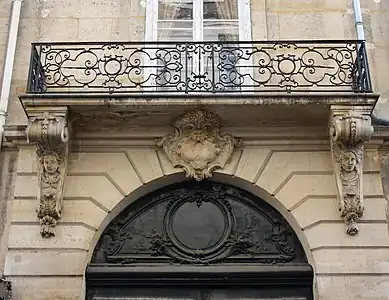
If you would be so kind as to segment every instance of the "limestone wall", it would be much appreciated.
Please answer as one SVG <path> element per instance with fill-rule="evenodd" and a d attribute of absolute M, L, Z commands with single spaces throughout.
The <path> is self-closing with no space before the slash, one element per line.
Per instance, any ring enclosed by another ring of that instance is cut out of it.
<path fill-rule="evenodd" d="M 294 149 L 292 145 L 279 146 L 247 146 L 235 152 L 231 161 L 220 173 L 234 176 L 229 179 L 240 178 L 247 182 L 252 192 L 261 191 L 268 195 L 267 200 L 281 209 L 300 235 L 316 272 L 317 290 L 321 300 L 365 299 L 386 300 L 389 293 L 389 242 L 385 218 L 385 200 L 383 199 L 376 151 L 370 149 L 365 156 L 364 179 L 365 212 L 358 236 L 348 236 L 345 232 L 345 226 L 336 209 L 336 190 L 328 146 Z M 4 273 L 13 281 L 15 300 L 82 299 L 85 267 L 94 244 L 111 213 L 126 195 L 150 189 L 151 184 L 181 170 L 174 168 L 163 153 L 151 146 L 119 147 L 106 153 L 92 151 L 72 154 L 65 188 L 64 213 L 56 229 L 56 237 L 44 240 L 39 233 L 40 228 L 35 211 L 37 204 L 37 171 L 35 151 L 33 147 L 24 147 L 20 149 L 12 208 L 10 232 Z"/>

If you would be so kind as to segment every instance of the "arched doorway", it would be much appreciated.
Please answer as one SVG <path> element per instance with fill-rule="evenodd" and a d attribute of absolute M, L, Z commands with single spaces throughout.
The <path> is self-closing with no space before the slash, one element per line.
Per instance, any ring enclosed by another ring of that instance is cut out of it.
<path fill-rule="evenodd" d="M 230 185 L 208 181 L 201 182 L 186 182 L 170 185 L 146 195 L 131 204 L 118 215 L 105 229 L 98 242 L 86 271 L 87 288 L 87 300 L 184 299 L 192 300 L 249 299 L 306 300 L 313 299 L 313 271 L 308 262 L 300 242 L 290 226 L 281 214 L 266 202 L 250 193 Z"/>

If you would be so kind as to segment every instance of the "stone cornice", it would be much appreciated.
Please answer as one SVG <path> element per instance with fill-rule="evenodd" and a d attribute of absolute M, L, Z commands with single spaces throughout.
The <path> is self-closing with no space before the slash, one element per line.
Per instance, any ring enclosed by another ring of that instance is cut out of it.
<path fill-rule="evenodd" d="M 293 149 L 318 149 L 329 150 L 330 146 L 327 127 L 308 128 L 306 127 L 224 127 L 222 132 L 226 132 L 238 137 L 242 138 L 242 146 L 261 146 L 285 148 L 293 147 Z M 71 136 L 75 141 L 72 146 L 74 151 L 92 150 L 115 149 L 134 146 L 149 147 L 155 146 L 155 138 L 159 136 L 163 136 L 171 132 L 171 126 L 166 127 L 138 128 L 121 132 L 115 130 L 109 131 L 93 130 L 77 131 Z M 3 143 L 3 149 L 10 148 L 29 146 L 26 139 L 26 125 L 7 125 L 5 128 L 5 140 Z M 371 140 L 365 143 L 365 150 L 379 150 L 389 149 L 389 143 L 386 147 L 385 139 L 389 136 L 389 127 L 381 127 L 375 127 Z"/>

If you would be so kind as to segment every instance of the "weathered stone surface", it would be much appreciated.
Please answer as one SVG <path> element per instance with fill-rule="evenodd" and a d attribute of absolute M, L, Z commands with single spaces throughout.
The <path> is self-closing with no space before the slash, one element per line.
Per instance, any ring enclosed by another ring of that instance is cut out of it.
<path fill-rule="evenodd" d="M 288 152 L 274 151 L 271 156 L 264 170 L 258 180 L 256 184 L 272 193 L 276 191 L 287 178 L 297 172 L 332 172 L 331 158 L 330 153 L 325 151 L 317 152 L 294 152 L 292 151 Z"/>
<path fill-rule="evenodd" d="M 26 198 L 24 197 L 33 198 L 37 198 L 38 194 L 38 182 L 37 175 L 24 175 L 18 174 L 18 175 L 15 180 L 15 184 L 14 197 L 17 198 Z"/>
<path fill-rule="evenodd" d="M 313 254 L 315 261 L 316 272 L 322 275 L 341 274 L 365 274 L 367 275 L 375 273 L 384 275 L 389 273 L 389 249 L 380 249 L 322 249 L 314 251 Z"/>
<path fill-rule="evenodd" d="M 291 211 L 302 228 L 312 226 L 318 222 L 325 220 L 326 221 L 339 222 L 339 213 L 337 209 L 337 200 L 335 195 L 325 197 L 321 196 L 315 196 L 311 195 L 304 198 L 300 204 Z M 363 219 L 365 223 L 371 221 L 374 222 L 385 222 L 386 218 L 385 211 L 385 206 L 386 202 L 384 198 L 364 198 L 365 208 Z"/>
<path fill-rule="evenodd" d="M 103 210 L 89 199 L 81 199 L 72 200 L 66 199 L 63 200 L 63 213 L 61 218 L 57 224 L 65 223 L 84 224 L 91 227 L 91 228 L 98 229 L 101 223 L 107 215 L 107 212 Z M 12 220 L 14 222 L 23 223 L 39 222 L 36 215 L 37 201 L 33 200 L 12 200 L 13 207 Z"/>
<path fill-rule="evenodd" d="M 69 249 L 67 248 L 89 250 L 89 244 L 94 233 L 94 231 L 82 225 L 65 226 L 61 225 L 57 226 L 56 231 L 56 237 L 49 239 L 44 239 L 40 236 L 39 229 L 40 225 L 12 225 L 10 228 L 8 248 L 27 249 L 36 248 L 40 249 L 45 248 L 55 248 L 59 250 L 62 248 Z"/>
<path fill-rule="evenodd" d="M 328 175 L 324 174 L 314 174 L 316 173 L 302 175 L 298 174 L 293 174 L 286 180 L 284 184 L 279 191 L 274 195 L 286 208 L 290 209 L 301 201 L 306 197 L 312 196 L 323 196 L 336 195 L 336 188 L 334 179 L 332 174 Z"/>
<path fill-rule="evenodd" d="M 138 187 L 142 184 L 138 176 L 124 152 L 120 153 L 76 153 L 70 157 L 69 173 L 74 174 L 107 174 L 114 182 L 117 185 L 127 194 Z M 104 164 L 100 163 L 104 160 Z"/>
<path fill-rule="evenodd" d="M 11 275 L 12 276 L 46 276 L 50 275 L 57 276 L 73 276 L 78 275 L 82 277 L 86 263 L 87 251 L 65 251 L 61 250 L 55 251 L 17 251 L 9 251 L 7 254 L 7 263 L 4 272 L 5 276 Z"/>
<path fill-rule="evenodd" d="M 323 247 L 373 247 L 389 247 L 389 242 L 386 224 L 364 223 L 360 224 L 360 233 L 356 236 L 350 239 L 344 229 L 344 225 L 342 222 L 338 223 L 329 223 L 323 222 L 314 227 L 308 229 L 304 231 L 310 245 L 311 249 Z"/>
<path fill-rule="evenodd" d="M 156 149 L 144 148 L 138 148 L 134 147 L 127 150 L 126 151 L 130 160 L 134 167 L 142 182 L 145 183 L 162 176 L 163 175 L 161 167 L 156 153 Z"/>
<path fill-rule="evenodd" d="M 267 161 L 271 154 L 271 150 L 267 149 L 245 148 L 242 153 L 240 157 L 238 166 L 234 175 L 238 177 L 242 178 L 251 182 L 255 182 L 260 175 L 260 173 L 263 169 Z"/>
<path fill-rule="evenodd" d="M 342 300 L 346 299 L 361 300 L 386 300 L 389 292 L 389 275 L 375 276 L 362 275 L 360 276 L 335 275 L 331 276 L 317 276 L 317 286 L 320 299 L 330 300 Z"/>
<path fill-rule="evenodd" d="M 65 185 L 64 197 L 69 199 L 76 198 L 85 198 L 89 199 L 91 198 L 105 209 L 110 211 L 124 196 L 112 183 L 104 174 L 100 175 L 96 175 L 92 174 L 84 176 L 69 176 L 66 178 Z"/>
<path fill-rule="evenodd" d="M 78 300 L 83 299 L 82 291 L 83 281 L 83 277 L 37 277 L 34 276 L 30 277 L 11 277 L 13 289 L 13 298 L 19 300 L 54 300 L 52 299 L 61 300 Z"/>

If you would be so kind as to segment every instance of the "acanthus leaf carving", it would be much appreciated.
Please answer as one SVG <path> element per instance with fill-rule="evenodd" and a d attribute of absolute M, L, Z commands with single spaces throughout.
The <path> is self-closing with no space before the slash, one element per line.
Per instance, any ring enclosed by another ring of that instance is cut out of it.
<path fill-rule="evenodd" d="M 219 117 L 215 114 L 202 109 L 196 109 L 185 114 L 177 119 L 173 125 L 175 132 L 157 140 L 157 145 L 163 148 L 165 152 L 174 166 L 183 168 L 188 178 L 193 178 L 198 181 L 211 177 L 214 170 L 219 168 L 223 168 L 231 157 L 235 147 L 240 145 L 241 140 L 227 134 L 221 134 L 222 125 Z"/>
<path fill-rule="evenodd" d="M 48 112 L 44 112 L 35 116 L 30 116 L 26 130 L 28 143 L 35 143 L 37 148 L 38 168 L 38 178 L 39 190 L 38 194 L 39 204 L 37 208 L 37 215 L 40 221 L 42 237 L 48 238 L 56 235 L 54 229 L 58 220 L 61 216 L 62 210 L 63 190 L 67 167 L 68 153 L 68 127 L 66 114 L 51 114 Z"/>
<path fill-rule="evenodd" d="M 347 226 L 347 234 L 354 235 L 359 232 L 358 222 L 363 215 L 364 210 L 363 201 L 363 170 L 364 142 L 370 140 L 374 130 L 371 124 L 370 116 L 353 111 L 349 111 L 341 115 L 337 115 L 333 116 L 330 128 L 331 143 L 331 147 L 334 170 L 338 193 L 339 207 L 340 214 Z"/>

